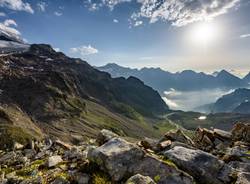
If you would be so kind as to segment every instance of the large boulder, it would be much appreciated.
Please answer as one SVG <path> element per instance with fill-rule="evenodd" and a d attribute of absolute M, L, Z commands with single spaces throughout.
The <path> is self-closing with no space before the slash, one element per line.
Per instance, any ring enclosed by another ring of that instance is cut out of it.
<path fill-rule="evenodd" d="M 88 156 L 89 160 L 99 165 L 103 171 L 107 172 L 110 176 L 114 182 L 118 182 L 127 177 L 135 174 L 139 174 L 153 178 L 157 177 L 158 183 L 185 184 L 191 184 L 193 181 L 192 177 L 181 171 L 171 165 L 169 165 L 155 157 L 148 155 L 137 146 L 124 140 L 120 138 L 113 138 L 106 143 L 99 147 L 89 151 Z"/>
<path fill-rule="evenodd" d="M 120 138 L 114 138 L 109 141 L 101 146 L 88 152 L 88 159 L 102 167 L 105 171 L 109 171 L 108 172 L 114 181 L 118 181 L 122 179 L 128 172 L 132 173 L 132 169 L 131 165 L 136 164 L 138 164 L 141 159 L 143 158 L 144 154 L 144 152 L 138 147 Z"/>
<path fill-rule="evenodd" d="M 142 174 L 137 174 L 133 176 L 128 179 L 125 184 L 156 184 L 150 177 L 141 175 Z"/>
<path fill-rule="evenodd" d="M 195 150 L 178 146 L 177 146 L 172 149 L 165 152 L 164 155 L 171 160 L 181 169 L 185 171 L 195 178 L 199 183 L 206 184 L 219 184 L 226 183 L 230 180 L 229 175 L 230 177 L 230 171 L 231 171 L 224 162 L 220 160 L 216 157 L 211 154 L 205 152 L 200 150 Z"/>

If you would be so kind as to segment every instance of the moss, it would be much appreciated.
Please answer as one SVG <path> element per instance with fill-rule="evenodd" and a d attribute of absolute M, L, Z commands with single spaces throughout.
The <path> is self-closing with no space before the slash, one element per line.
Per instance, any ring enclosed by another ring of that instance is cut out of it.
<path fill-rule="evenodd" d="M 168 165 L 172 167 L 177 169 L 178 168 L 174 162 L 169 159 L 163 159 L 163 162 Z"/>
<path fill-rule="evenodd" d="M 93 174 L 92 177 L 92 183 L 95 184 L 111 184 L 111 182 L 109 178 L 106 174 L 98 172 L 98 173 Z"/>
<path fill-rule="evenodd" d="M 16 172 L 17 175 L 19 176 L 28 177 L 32 175 L 34 171 L 38 169 L 40 165 L 44 164 L 46 162 L 43 160 L 37 160 L 35 161 L 28 166 L 21 169 L 17 171 Z"/>
<path fill-rule="evenodd" d="M 154 178 L 154 180 L 157 184 L 159 182 L 161 178 L 160 175 L 156 175 Z"/>

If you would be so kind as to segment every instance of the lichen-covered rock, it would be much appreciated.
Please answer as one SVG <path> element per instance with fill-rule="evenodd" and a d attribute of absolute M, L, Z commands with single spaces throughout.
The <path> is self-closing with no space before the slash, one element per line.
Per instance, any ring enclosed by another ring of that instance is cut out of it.
<path fill-rule="evenodd" d="M 139 174 L 137 174 L 133 176 L 128 179 L 125 184 L 156 184 L 150 177 L 141 175 Z"/>
<path fill-rule="evenodd" d="M 118 135 L 108 130 L 104 129 L 102 130 L 101 130 L 97 136 L 96 142 L 100 145 L 104 144 L 105 143 L 111 139 L 115 137 L 118 137 Z"/>
<path fill-rule="evenodd" d="M 114 138 L 109 141 L 101 146 L 95 149 L 89 151 L 88 156 L 89 160 L 99 165 L 103 170 L 109 174 L 114 182 L 118 182 L 127 176 L 135 174 L 141 174 L 153 178 L 157 176 L 159 181 L 158 183 L 185 184 L 191 184 L 194 180 L 188 175 L 174 167 L 169 165 L 158 159 L 152 156 L 145 154 L 139 147 L 120 138 Z"/>
<path fill-rule="evenodd" d="M 223 178 L 227 181 L 230 180 L 229 175 L 230 177 L 230 173 L 223 173 L 223 176 L 221 176 L 222 168 L 224 167 L 225 163 L 214 156 L 210 154 L 200 150 L 195 150 L 182 147 L 178 146 L 177 146 L 172 149 L 165 152 L 164 155 L 171 160 L 181 169 L 185 171 L 195 178 L 199 183 L 210 184 L 221 184 L 225 182 L 223 181 L 222 181 L 218 178 Z"/>

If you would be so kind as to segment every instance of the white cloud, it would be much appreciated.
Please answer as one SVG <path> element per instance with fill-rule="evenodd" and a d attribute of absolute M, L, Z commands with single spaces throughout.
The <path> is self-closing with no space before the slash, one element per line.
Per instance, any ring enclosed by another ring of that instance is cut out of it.
<path fill-rule="evenodd" d="M 53 48 L 56 52 L 60 52 L 60 48 Z"/>
<path fill-rule="evenodd" d="M 21 0 L 0 0 L 0 6 L 3 7 L 10 8 L 8 9 L 19 11 L 27 11 L 25 12 L 32 13 L 33 15 L 34 11 L 29 3 L 26 3 Z"/>
<path fill-rule="evenodd" d="M 89 9 L 89 10 L 93 11 L 97 10 L 102 7 L 106 6 L 107 7 L 111 10 L 113 10 L 115 6 L 118 6 L 116 5 L 123 3 L 130 2 L 133 0 L 98 0 L 100 1 L 93 0 L 89 0 L 87 1 L 87 5 Z"/>
<path fill-rule="evenodd" d="M 239 36 L 241 37 L 239 38 L 246 38 L 250 37 L 250 34 L 244 34 Z"/>
<path fill-rule="evenodd" d="M 21 33 L 15 28 L 11 27 L 8 26 L 13 25 L 14 22 L 16 27 L 17 25 L 14 20 L 12 21 L 10 21 L 6 20 L 5 22 L 1 23 L 0 24 L 0 34 L 4 34 L 19 41 L 23 41 L 21 37 Z M 12 24 L 8 24 L 7 22 L 12 22 Z"/>
<path fill-rule="evenodd" d="M 53 13 L 57 16 L 62 16 L 64 14 L 61 12 L 56 11 Z"/>
<path fill-rule="evenodd" d="M 195 22 L 199 21 L 210 20 L 222 14 L 227 13 L 228 9 L 232 8 L 241 0 L 198 0 L 170 0 L 166 1 L 158 0 L 137 0 L 141 5 L 140 10 L 132 15 L 131 17 L 134 21 L 138 21 L 138 19 L 145 18 L 149 19 L 149 22 L 152 23 L 156 22 L 160 20 L 171 22 L 172 25 L 177 26 L 183 26 Z"/>
<path fill-rule="evenodd" d="M 195 22 L 199 21 L 210 20 L 222 14 L 225 14 L 230 9 L 234 7 L 236 8 L 240 0 L 98 0 L 92 1 L 94 0 L 88 0 L 89 6 L 91 10 L 97 10 L 102 7 L 109 7 L 111 11 L 119 4 L 127 2 L 137 2 L 139 6 L 139 10 L 135 11 L 131 16 L 131 20 L 134 26 L 138 26 L 142 24 L 143 19 L 148 19 L 150 24 L 161 20 L 166 22 L 170 22 L 174 26 L 183 26 Z"/>
<path fill-rule="evenodd" d="M 14 26 L 17 27 L 17 23 L 13 20 L 12 19 L 8 19 L 4 21 L 4 25 L 8 27 L 10 26 Z"/>
<path fill-rule="evenodd" d="M 42 2 L 38 2 L 37 5 L 38 9 L 42 12 L 45 12 L 46 10 L 46 6 L 47 6 L 46 2 L 40 1 Z"/>
<path fill-rule="evenodd" d="M 80 54 L 81 56 L 85 56 L 95 54 L 97 54 L 99 51 L 95 48 L 90 45 L 86 46 L 87 45 L 83 45 L 78 47 L 72 48 L 70 48 L 70 53 L 75 54 Z"/>
<path fill-rule="evenodd" d="M 113 19 L 114 24 L 115 23 L 119 23 L 120 22 L 116 19 Z"/>

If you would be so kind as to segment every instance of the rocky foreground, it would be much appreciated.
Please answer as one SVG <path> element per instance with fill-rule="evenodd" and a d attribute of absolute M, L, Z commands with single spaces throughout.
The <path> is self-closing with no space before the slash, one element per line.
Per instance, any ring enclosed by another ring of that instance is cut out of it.
<path fill-rule="evenodd" d="M 52 140 L 47 138 L 43 141 L 32 141 L 27 145 L 22 145 L 16 142 L 13 146 L 13 150 L 4 150 L 0 151 L 0 183 L 19 183 L 24 184 L 33 183 L 42 184 L 49 183 L 58 184 L 77 183 L 81 184 L 94 183 L 100 184 L 111 183 L 142 184 L 195 184 L 250 184 L 250 124 L 237 123 L 230 133 L 217 129 L 211 130 L 198 128 L 192 138 L 187 136 L 180 130 L 173 132 L 168 132 L 159 140 L 155 140 L 147 138 L 139 142 L 129 142 L 127 138 L 123 138 L 114 133 L 107 130 L 102 130 L 95 140 L 90 140 L 73 146 L 58 140 Z"/>

